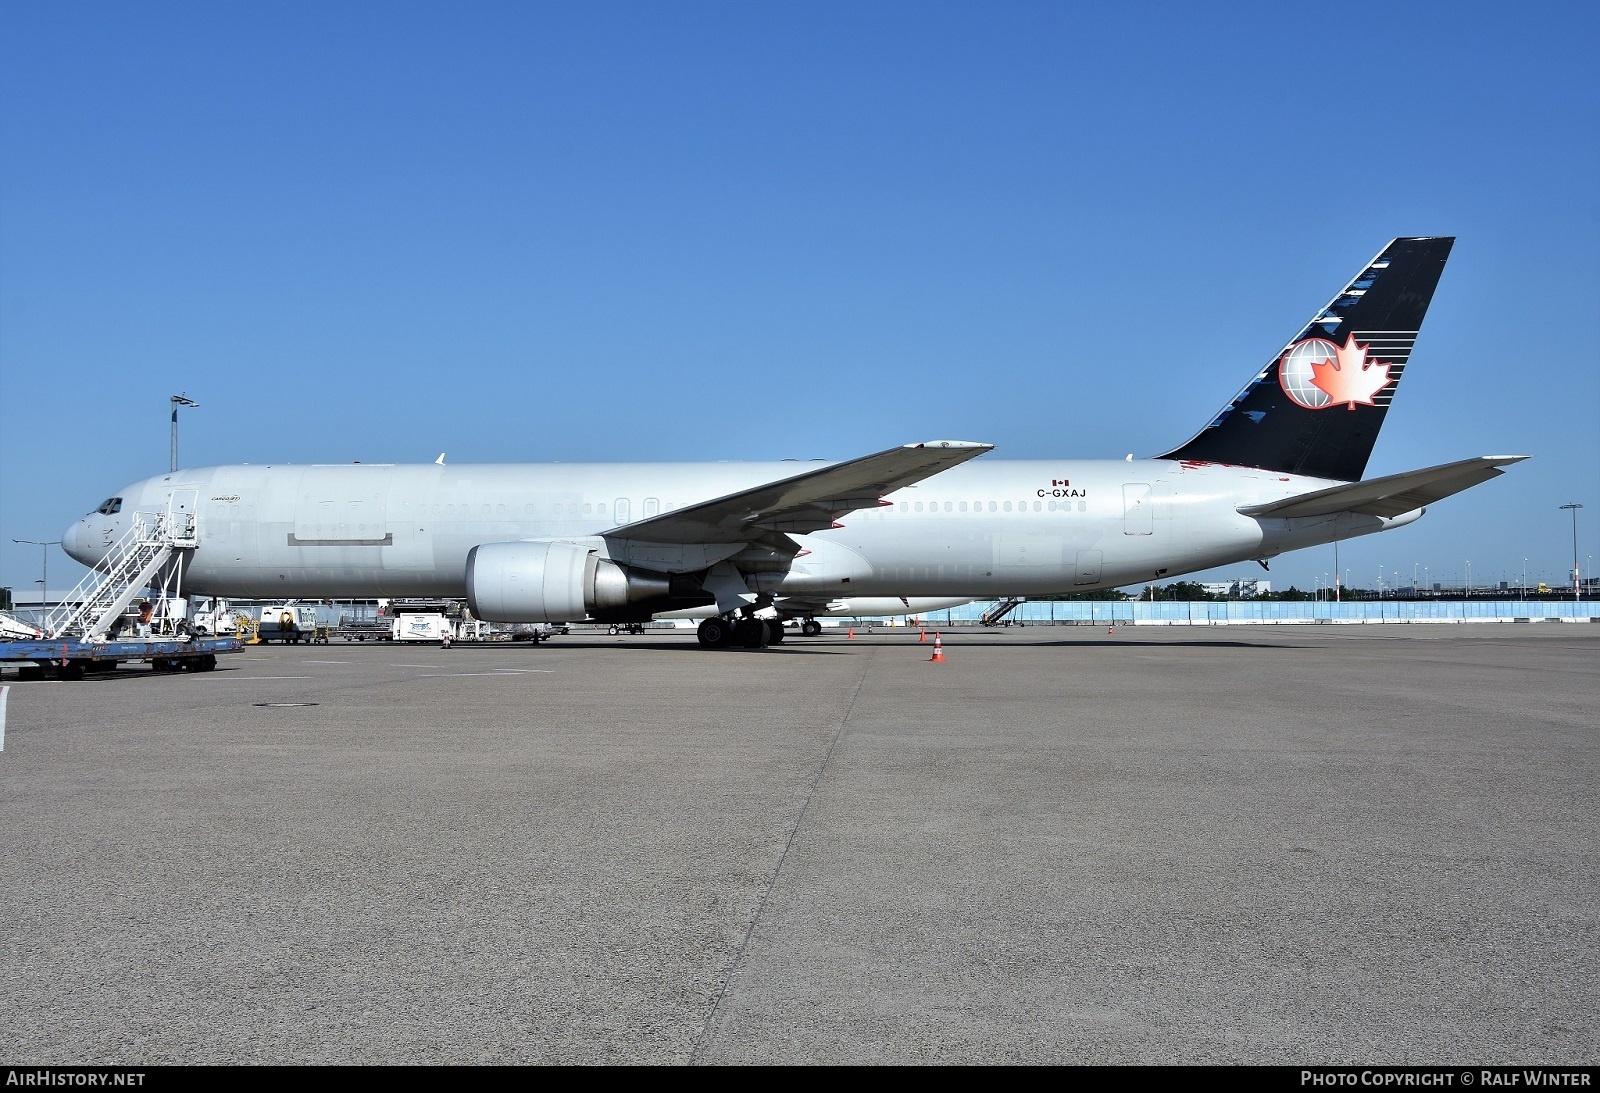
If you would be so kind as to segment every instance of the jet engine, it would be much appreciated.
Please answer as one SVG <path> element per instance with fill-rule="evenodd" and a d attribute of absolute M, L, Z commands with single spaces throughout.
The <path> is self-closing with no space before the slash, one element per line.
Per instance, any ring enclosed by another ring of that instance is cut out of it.
<path fill-rule="evenodd" d="M 670 576 L 621 565 L 601 558 L 585 546 L 561 542 L 520 541 L 482 544 L 471 549 L 466 564 L 467 599 L 474 617 L 488 621 L 509 622 L 572 622 L 594 615 L 603 618 L 642 600 L 666 601 L 672 592 Z"/>

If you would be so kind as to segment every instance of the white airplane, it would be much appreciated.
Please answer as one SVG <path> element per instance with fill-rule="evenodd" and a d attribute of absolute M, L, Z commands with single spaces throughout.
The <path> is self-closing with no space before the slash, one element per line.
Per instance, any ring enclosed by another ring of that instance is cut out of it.
<path fill-rule="evenodd" d="M 271 598 L 465 596 L 476 618 L 508 622 L 627 622 L 704 613 L 698 632 L 702 645 L 760 647 L 783 636 L 782 619 L 802 619 L 809 634 L 825 614 L 918 613 L 976 599 L 1086 592 L 1212 568 L 1405 526 L 1423 514 L 1426 505 L 1496 476 L 1523 456 L 1485 456 L 1360 482 L 1454 239 L 1445 236 L 1395 239 L 1299 331 L 1193 439 L 1153 459 L 1114 461 L 972 461 L 992 444 L 946 440 L 909 444 L 844 462 L 443 465 L 237 465 L 175 471 L 130 484 L 62 534 L 66 552 L 86 565 L 98 565 L 129 526 L 130 514 L 181 511 L 195 516 L 195 543 L 177 554 L 186 590 L 208 595 Z"/>

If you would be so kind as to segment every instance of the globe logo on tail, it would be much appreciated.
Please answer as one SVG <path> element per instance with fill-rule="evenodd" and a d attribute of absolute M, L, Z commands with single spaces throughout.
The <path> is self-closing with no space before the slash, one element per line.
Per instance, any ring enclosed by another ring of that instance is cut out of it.
<path fill-rule="evenodd" d="M 1312 338 L 1296 343 L 1284 353 L 1279 363 L 1280 386 L 1292 401 L 1303 408 L 1317 410 L 1343 405 L 1352 410 L 1358 405 L 1376 405 L 1372 397 L 1390 383 L 1389 364 L 1367 360 L 1368 346 L 1358 345 L 1352 333 L 1343 348 L 1323 338 Z"/>

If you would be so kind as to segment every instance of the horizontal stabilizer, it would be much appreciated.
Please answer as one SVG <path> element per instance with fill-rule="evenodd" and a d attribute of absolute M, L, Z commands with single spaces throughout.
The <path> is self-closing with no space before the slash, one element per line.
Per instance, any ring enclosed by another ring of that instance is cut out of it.
<path fill-rule="evenodd" d="M 1485 456 L 1312 492 L 1265 504 L 1239 507 L 1238 512 L 1248 516 L 1269 516 L 1279 518 L 1313 517 L 1349 512 L 1386 517 L 1398 516 L 1467 489 L 1504 473 L 1500 468 L 1524 460 L 1528 456 Z"/>
<path fill-rule="evenodd" d="M 882 495 L 914 484 L 993 449 L 991 444 L 960 441 L 934 441 L 906 445 L 822 468 L 638 521 L 606 532 L 607 538 L 644 540 L 655 543 L 705 544 L 749 542 L 772 533 L 804 533 L 832 528 L 836 517 L 856 509 L 876 507 Z"/>

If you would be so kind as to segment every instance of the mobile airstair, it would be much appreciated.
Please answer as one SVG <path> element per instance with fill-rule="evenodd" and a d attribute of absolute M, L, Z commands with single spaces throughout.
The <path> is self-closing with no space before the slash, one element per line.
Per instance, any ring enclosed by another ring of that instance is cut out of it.
<path fill-rule="evenodd" d="M 189 630 L 181 587 L 186 553 L 198 545 L 195 490 L 170 493 L 165 512 L 133 513 L 130 528 L 65 599 L 40 620 L 40 638 L 0 644 L 0 664 L 22 665 L 25 677 L 50 671 L 61 679 L 80 679 L 89 670 L 114 668 L 122 661 L 149 659 L 158 669 L 210 670 L 215 667 L 217 653 L 236 652 L 243 646 L 238 638 L 199 638 Z M 125 615 L 135 599 L 149 594 L 132 621 Z M 135 633 L 123 635 L 130 624 Z"/>
<path fill-rule="evenodd" d="M 980 618 L 980 625 L 990 627 L 998 625 L 1009 614 L 1026 601 L 1026 597 L 1007 597 L 1000 601 Z"/>
<path fill-rule="evenodd" d="M 198 546 L 192 494 L 188 504 L 179 504 L 176 493 L 170 497 L 166 511 L 152 514 L 133 513 L 130 529 L 112 546 L 100 564 L 89 572 L 60 605 L 46 615 L 41 625 L 47 640 L 70 636 L 90 640 L 102 639 L 131 603 L 161 576 L 160 591 L 152 601 L 153 607 L 167 607 L 181 595 L 181 552 Z M 173 621 L 166 610 L 140 623 L 150 627 L 150 634 L 159 633 Z"/>

